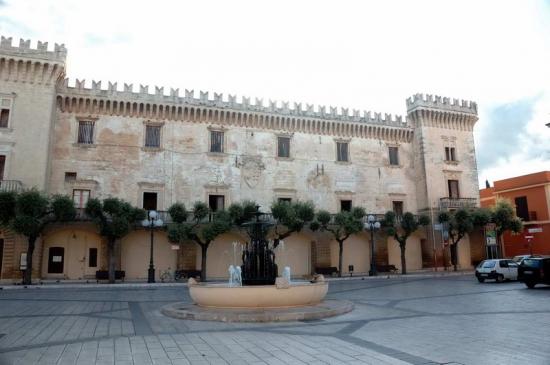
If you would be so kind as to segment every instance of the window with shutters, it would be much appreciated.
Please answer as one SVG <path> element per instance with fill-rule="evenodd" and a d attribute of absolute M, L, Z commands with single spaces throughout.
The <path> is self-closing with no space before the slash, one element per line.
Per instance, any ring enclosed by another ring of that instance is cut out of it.
<path fill-rule="evenodd" d="M 150 148 L 160 148 L 161 138 L 161 126 L 153 125 L 146 125 L 145 142 L 145 147 Z"/>
<path fill-rule="evenodd" d="M 337 152 L 337 161 L 340 162 L 349 162 L 349 143 L 347 142 L 336 142 Z"/>
<path fill-rule="evenodd" d="M 460 198 L 459 188 L 459 184 L 458 180 L 448 180 L 448 184 L 449 198 L 456 199 Z"/>
<path fill-rule="evenodd" d="M 78 144 L 89 145 L 94 144 L 94 133 L 95 121 L 89 120 L 79 120 L 78 129 L 78 133 L 77 142 Z"/>
<path fill-rule="evenodd" d="M 10 115 L 12 107 L 12 99 L 8 98 L 0 98 L 0 128 L 9 128 L 10 126 Z"/>
<path fill-rule="evenodd" d="M 78 189 L 74 189 L 73 192 L 73 201 L 76 208 L 85 208 L 88 201 L 90 197 L 90 190 Z"/>
<path fill-rule="evenodd" d="M 210 152 L 219 153 L 223 153 L 224 151 L 224 131 L 212 130 L 210 132 Z"/>
<path fill-rule="evenodd" d="M 398 147 L 394 146 L 389 146 L 388 150 L 389 154 L 389 161 L 391 166 L 399 166 L 399 162 Z"/>
<path fill-rule="evenodd" d="M 290 158 L 290 137 L 278 137 L 278 152 L 277 156 L 283 158 Z"/>

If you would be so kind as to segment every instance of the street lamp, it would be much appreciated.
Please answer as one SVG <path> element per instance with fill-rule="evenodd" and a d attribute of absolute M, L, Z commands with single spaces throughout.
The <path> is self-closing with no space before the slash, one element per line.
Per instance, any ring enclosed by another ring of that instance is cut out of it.
<path fill-rule="evenodd" d="M 369 215 L 366 222 L 364 222 L 364 226 L 365 230 L 370 230 L 371 236 L 371 263 L 369 272 L 369 276 L 376 276 L 377 274 L 375 258 L 375 250 L 374 231 L 380 229 L 381 225 L 380 222 L 376 221 L 375 217 L 373 215 Z"/>
<path fill-rule="evenodd" d="M 163 226 L 163 222 L 160 218 L 158 214 L 155 210 L 150 210 L 148 213 L 148 217 L 141 222 L 143 227 L 150 229 L 150 260 L 148 272 L 148 283 L 155 283 L 155 270 L 153 260 L 153 251 L 154 229 Z"/>

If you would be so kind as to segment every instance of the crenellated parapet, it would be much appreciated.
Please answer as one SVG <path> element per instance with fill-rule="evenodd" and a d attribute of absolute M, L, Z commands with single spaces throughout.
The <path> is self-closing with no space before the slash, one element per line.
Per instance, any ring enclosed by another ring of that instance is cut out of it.
<path fill-rule="evenodd" d="M 26 40 L 20 39 L 19 46 L 13 46 L 11 37 L 0 36 L 0 81 L 24 82 L 51 85 L 56 83 L 60 77 L 64 76 L 67 50 L 63 44 L 55 44 L 53 50 L 48 49 L 48 42 L 44 42 L 38 41 L 36 48 L 31 48 L 30 40 Z"/>
<path fill-rule="evenodd" d="M 478 119 L 477 112 L 477 104 L 472 101 L 461 100 L 454 98 L 443 97 L 436 95 L 426 94 L 426 95 L 418 93 L 410 97 L 406 100 L 408 120 L 416 126 L 423 126 L 463 130 L 471 131 Z"/>
<path fill-rule="evenodd" d="M 109 114 L 143 118 L 199 121 L 236 124 L 254 127 L 301 131 L 313 133 L 324 133 L 345 136 L 369 137 L 399 141 L 408 141 L 412 136 L 412 130 L 402 117 L 368 111 L 351 110 L 347 108 L 326 107 L 309 104 L 270 101 L 264 104 L 263 99 L 255 98 L 253 103 L 250 97 L 242 97 L 238 100 L 236 95 L 215 93 L 211 96 L 209 92 L 201 91 L 196 95 L 194 90 L 185 89 L 181 96 L 179 89 L 171 89 L 166 95 L 164 87 L 155 87 L 152 94 L 148 85 L 139 85 L 139 91 L 134 91 L 133 84 L 124 84 L 121 91 L 117 83 L 109 82 L 106 88 L 102 88 L 102 83 L 94 81 L 87 88 L 85 80 L 76 80 L 74 87 L 69 85 L 69 79 L 58 82 L 58 104 L 61 110 L 76 113 Z"/>

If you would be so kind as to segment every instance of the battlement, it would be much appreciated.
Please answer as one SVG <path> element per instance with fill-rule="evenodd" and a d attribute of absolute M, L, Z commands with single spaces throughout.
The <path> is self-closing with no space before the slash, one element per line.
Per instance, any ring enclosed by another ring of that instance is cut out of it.
<path fill-rule="evenodd" d="M 342 121 L 372 123 L 398 127 L 407 127 L 406 121 L 400 116 L 367 111 L 362 111 L 355 109 L 320 106 L 314 106 L 313 104 L 291 103 L 287 101 L 280 102 L 271 100 L 265 106 L 262 98 L 255 98 L 253 104 L 250 97 L 241 97 L 239 102 L 236 95 L 229 94 L 226 98 L 222 93 L 213 93 L 212 98 L 208 91 L 200 91 L 197 98 L 194 90 L 185 89 L 184 95 L 180 97 L 180 88 L 171 88 L 168 95 L 163 87 L 154 86 L 154 93 L 150 93 L 149 85 L 139 85 L 139 91 L 134 91 L 134 85 L 123 83 L 123 89 L 119 90 L 118 83 L 108 82 L 108 88 L 102 88 L 102 81 L 92 81 L 88 88 L 85 80 L 76 79 L 74 86 L 69 86 L 69 78 L 65 80 L 57 86 L 59 93 L 83 95 L 90 97 L 99 97 L 117 99 L 131 102 L 156 104 L 157 103 L 165 103 L 213 107 L 214 108 L 263 113 L 269 113 L 281 115 Z"/>
<path fill-rule="evenodd" d="M 20 39 L 19 46 L 12 46 L 13 37 L 0 36 L 0 53 L 15 56 L 27 57 L 60 62 L 65 62 L 67 54 L 67 50 L 64 44 L 59 44 L 55 43 L 53 49 L 48 50 L 48 42 L 38 41 L 36 48 L 31 48 L 31 41 L 29 40 Z"/>
<path fill-rule="evenodd" d="M 424 108 L 422 107 L 465 113 L 477 115 L 477 105 L 474 101 L 460 100 L 455 98 L 451 100 L 450 98 L 436 95 L 417 93 L 406 100 L 407 112 L 413 111 L 417 108 Z"/>

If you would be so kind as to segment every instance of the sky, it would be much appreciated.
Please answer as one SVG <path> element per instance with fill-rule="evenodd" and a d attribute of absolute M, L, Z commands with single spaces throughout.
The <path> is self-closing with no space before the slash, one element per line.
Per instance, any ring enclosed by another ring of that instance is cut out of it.
<path fill-rule="evenodd" d="M 67 74 L 73 85 L 75 78 L 102 82 L 117 81 L 120 89 L 124 83 L 134 83 L 134 91 L 139 91 L 139 85 L 164 86 L 167 93 L 170 88 L 190 89 L 229 94 L 263 98 L 265 104 L 269 100 L 297 102 L 406 115 L 405 98 L 419 92 L 477 101 L 480 118 L 474 130 L 480 187 L 501 179 L 550 169 L 550 129 L 544 125 L 550 122 L 550 0 L 446 1 L 353 1 L 349 0 L 205 1 L 142 1 L 0 0 L 0 35 L 31 40 L 32 47 L 39 40 L 65 44 L 68 49 Z"/>

